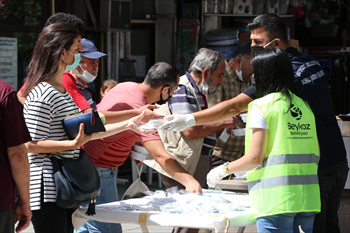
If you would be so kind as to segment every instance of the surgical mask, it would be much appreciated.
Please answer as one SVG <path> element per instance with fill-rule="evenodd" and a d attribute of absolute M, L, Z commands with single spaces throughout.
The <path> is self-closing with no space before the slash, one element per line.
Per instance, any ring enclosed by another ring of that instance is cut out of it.
<path fill-rule="evenodd" d="M 240 64 L 240 71 L 236 70 L 235 71 L 236 76 L 240 79 L 239 80 L 243 81 L 242 70 L 242 61 Z"/>
<path fill-rule="evenodd" d="M 172 96 L 170 94 L 170 88 L 169 88 L 168 92 L 167 95 L 168 93 L 168 98 L 164 100 L 162 96 L 162 91 L 160 94 L 160 100 L 156 102 L 155 103 L 159 105 L 161 105 L 167 103 L 168 101 Z"/>
<path fill-rule="evenodd" d="M 71 55 L 75 57 L 75 59 L 73 63 L 71 64 L 69 64 L 63 59 L 66 63 L 67 64 L 66 69 L 67 70 L 64 70 L 68 72 L 73 70 L 76 69 L 76 68 L 79 64 L 81 59 L 81 55 L 80 53 L 72 54 L 71 52 L 67 50 L 67 52 L 71 54 Z"/>
<path fill-rule="evenodd" d="M 201 83 L 198 85 L 198 88 L 201 93 L 205 95 L 206 95 L 208 94 L 209 86 L 206 82 L 202 79 Z"/>
<path fill-rule="evenodd" d="M 267 44 L 263 46 L 251 46 L 251 50 L 253 57 L 254 57 L 261 52 L 267 47 L 271 44 L 276 40 L 276 38 L 274 39 Z"/>
<path fill-rule="evenodd" d="M 254 85 L 256 84 L 255 81 L 254 75 L 252 75 L 251 78 L 251 84 Z"/>
<path fill-rule="evenodd" d="M 82 68 L 80 64 L 79 63 L 79 67 L 83 70 L 83 74 L 80 74 L 78 70 L 77 71 L 77 76 L 84 81 L 88 83 L 89 83 L 95 80 L 97 76 L 97 72 L 96 75 L 93 75 L 87 71 Z"/>

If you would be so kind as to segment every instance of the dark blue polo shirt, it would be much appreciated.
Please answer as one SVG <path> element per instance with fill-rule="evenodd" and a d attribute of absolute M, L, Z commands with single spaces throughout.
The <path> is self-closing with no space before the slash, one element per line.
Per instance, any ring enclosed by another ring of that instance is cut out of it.
<path fill-rule="evenodd" d="M 327 168 L 343 161 L 346 157 L 346 152 L 341 133 L 336 120 L 330 90 L 325 76 L 321 66 L 312 56 L 301 53 L 296 49 L 292 47 L 290 47 L 286 50 L 292 63 L 295 76 L 296 87 L 298 92 L 297 95 L 308 102 L 315 116 L 319 146 L 320 144 L 321 157 L 319 165 L 319 169 Z M 252 86 L 243 92 L 253 99 L 255 98 L 255 87 Z"/>

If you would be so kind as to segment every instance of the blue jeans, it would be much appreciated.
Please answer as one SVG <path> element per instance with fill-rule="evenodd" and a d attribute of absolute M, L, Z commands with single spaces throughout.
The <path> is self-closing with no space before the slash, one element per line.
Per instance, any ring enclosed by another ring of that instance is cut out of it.
<path fill-rule="evenodd" d="M 298 213 L 291 213 L 281 214 L 263 217 L 258 218 L 256 222 L 258 232 L 261 233 L 299 233 L 299 224 L 302 230 L 306 233 L 312 233 L 313 228 L 313 224 L 315 216 L 315 212 L 300 212 Z"/>
<path fill-rule="evenodd" d="M 101 194 L 96 201 L 96 205 L 105 203 L 118 201 L 118 192 L 115 178 L 114 173 L 114 169 L 103 168 L 101 167 L 96 167 L 100 177 L 101 183 Z M 122 229 L 120 224 L 113 223 L 109 223 L 101 222 L 93 220 L 89 220 L 81 227 L 74 233 L 81 233 L 85 232 L 96 233 L 121 233 Z"/>

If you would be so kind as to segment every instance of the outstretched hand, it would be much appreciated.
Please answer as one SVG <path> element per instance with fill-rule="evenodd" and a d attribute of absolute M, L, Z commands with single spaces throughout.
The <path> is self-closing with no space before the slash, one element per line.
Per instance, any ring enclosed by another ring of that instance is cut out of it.
<path fill-rule="evenodd" d="M 159 107 L 160 106 L 148 104 L 138 109 L 141 110 L 143 112 L 145 112 L 145 114 L 142 120 L 142 121 L 146 123 L 151 119 L 159 119 L 165 117 L 163 116 L 158 114 L 153 111 L 154 109 L 158 109 Z"/>
<path fill-rule="evenodd" d="M 195 120 L 192 114 L 183 114 L 185 115 L 179 114 L 173 114 L 175 115 L 171 115 L 164 117 L 164 119 L 169 121 L 162 125 L 157 129 L 167 132 L 175 131 L 176 132 L 180 132 L 186 129 L 195 125 Z"/>
<path fill-rule="evenodd" d="M 146 134 L 151 134 L 158 131 L 157 130 L 157 129 L 142 130 L 138 127 L 141 125 L 141 122 L 145 115 L 146 114 L 144 110 L 140 115 L 137 116 L 132 118 L 128 121 L 127 126 L 128 127 L 132 130 L 137 133 Z"/>

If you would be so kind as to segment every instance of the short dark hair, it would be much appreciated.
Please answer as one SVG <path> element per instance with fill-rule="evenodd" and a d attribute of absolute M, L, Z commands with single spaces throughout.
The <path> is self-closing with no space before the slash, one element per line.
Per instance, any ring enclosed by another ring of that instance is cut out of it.
<path fill-rule="evenodd" d="M 164 85 L 167 85 L 172 88 L 177 85 L 178 77 L 178 72 L 177 68 L 168 63 L 164 62 L 158 62 L 149 69 L 147 74 L 145 78 L 145 83 L 150 86 L 150 87 L 155 89 Z"/>
<path fill-rule="evenodd" d="M 292 102 L 292 98 L 289 90 L 293 93 L 297 95 L 294 79 L 294 73 L 292 65 L 288 55 L 285 51 L 277 47 L 271 47 L 263 50 L 253 58 L 252 63 L 253 70 L 254 74 L 254 78 L 256 83 L 256 98 L 259 98 L 274 92 L 279 92 L 283 95 L 287 97 L 289 102 L 289 106 L 288 111 L 290 110 Z"/>
<path fill-rule="evenodd" d="M 251 55 L 251 40 L 247 40 L 240 44 L 236 47 L 234 52 L 232 56 L 233 61 L 234 60 L 238 57 L 242 58 L 246 58 L 247 56 Z"/>
<path fill-rule="evenodd" d="M 269 40 L 274 40 L 272 39 L 279 38 L 283 43 L 287 43 L 288 41 L 286 26 L 284 22 L 280 17 L 275 14 L 263 14 L 258 16 L 252 21 L 252 22 L 248 24 L 248 29 L 253 30 L 257 29 L 258 28 L 263 27 L 265 31 L 266 31 L 269 38 Z"/>
<path fill-rule="evenodd" d="M 81 19 L 74 15 L 67 13 L 59 12 L 49 17 L 46 22 L 44 26 L 46 27 L 47 26 L 56 23 L 65 23 L 69 24 L 77 29 L 80 35 L 84 35 L 85 30 L 83 21 Z"/>

